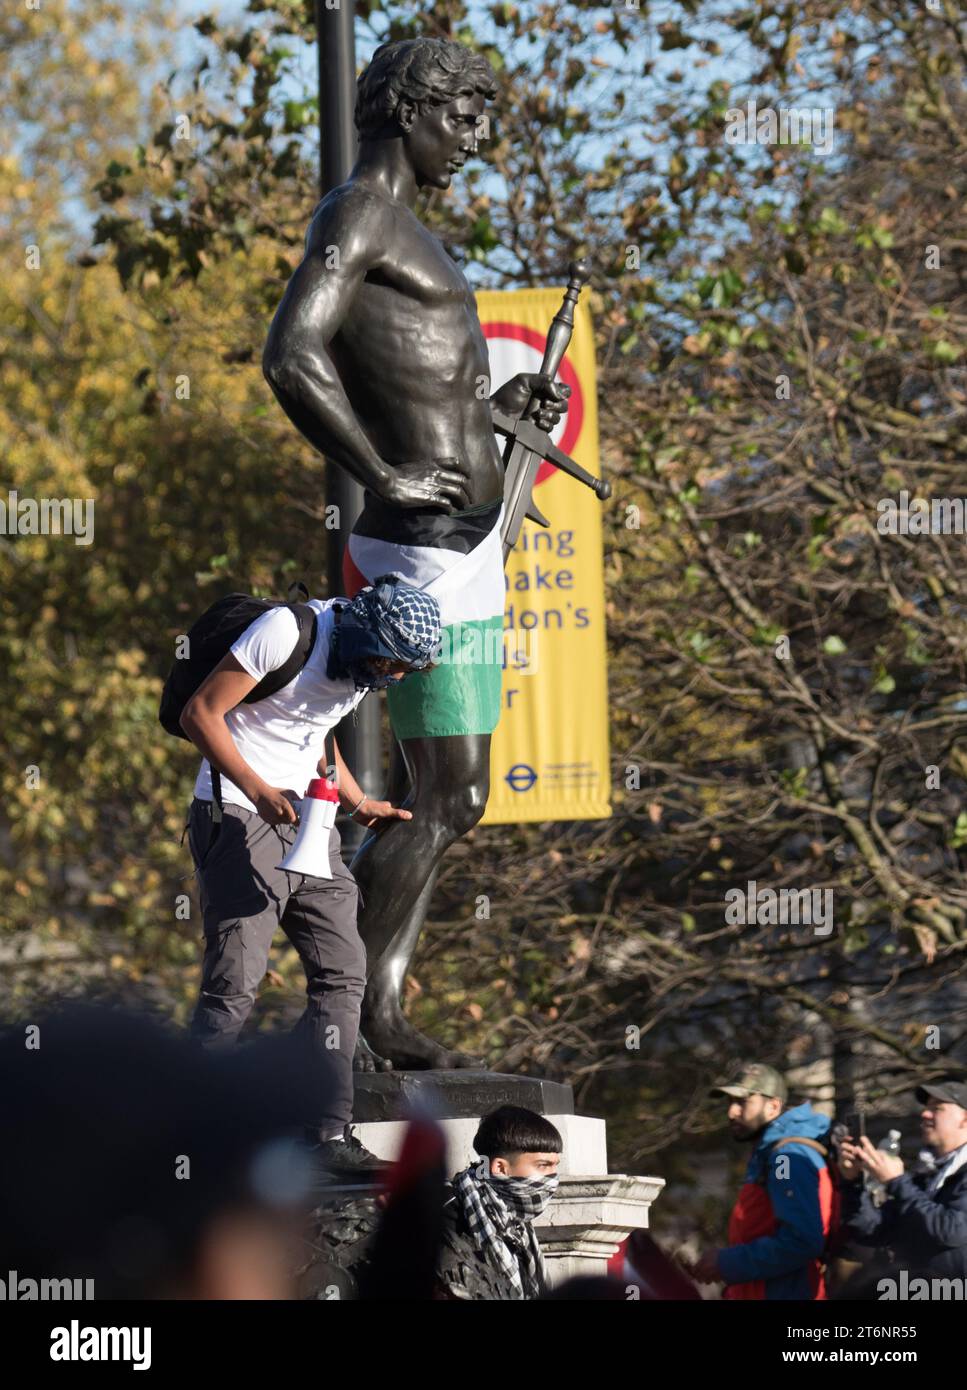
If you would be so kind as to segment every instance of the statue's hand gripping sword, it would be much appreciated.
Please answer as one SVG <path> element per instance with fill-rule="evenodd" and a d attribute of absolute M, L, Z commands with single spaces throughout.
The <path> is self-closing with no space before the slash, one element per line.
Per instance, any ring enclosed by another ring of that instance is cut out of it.
<path fill-rule="evenodd" d="M 505 467 L 504 500 L 504 517 L 501 535 L 504 559 L 516 543 L 525 517 L 544 527 L 551 525 L 533 501 L 533 489 L 538 471 L 544 459 L 590 488 L 602 502 L 611 496 L 611 487 L 608 482 L 594 477 L 554 445 L 549 435 L 524 417 L 536 399 L 533 395 L 519 418 L 497 410 L 491 411 L 494 429 L 507 437 L 503 458 Z M 585 258 L 569 264 L 569 281 L 561 307 L 553 320 L 547 337 L 541 372 L 553 381 L 569 344 L 573 329 L 574 311 L 581 289 L 591 274 L 591 261 Z"/>

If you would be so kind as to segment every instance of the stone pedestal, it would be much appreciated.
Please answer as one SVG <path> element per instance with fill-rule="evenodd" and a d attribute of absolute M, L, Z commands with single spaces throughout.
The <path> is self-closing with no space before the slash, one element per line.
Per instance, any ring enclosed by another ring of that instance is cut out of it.
<path fill-rule="evenodd" d="M 511 1104 L 527 1108 L 546 1116 L 574 1113 L 572 1087 L 542 1078 L 468 1070 L 450 1071 L 429 1070 L 355 1074 L 353 1123 L 403 1120 L 416 1109 L 433 1114 L 437 1118 L 477 1118 L 501 1105 Z"/>
<path fill-rule="evenodd" d="M 356 1077 L 354 1127 L 360 1140 L 377 1156 L 391 1160 L 398 1156 L 413 1109 L 432 1114 L 446 1135 L 448 1176 L 478 1159 L 471 1145 L 482 1115 L 502 1104 L 522 1105 L 545 1116 L 560 1132 L 564 1143 L 558 1192 L 537 1226 L 552 1286 L 576 1276 L 604 1276 L 607 1262 L 631 1231 L 649 1226 L 649 1209 L 665 1185 L 661 1178 L 608 1174 L 604 1120 L 574 1114 L 572 1088 L 540 1079 L 469 1071 L 361 1074 Z M 319 1192 L 316 1215 L 328 1249 L 329 1273 L 307 1267 L 302 1284 L 304 1297 L 330 1297 L 334 1267 L 356 1270 L 365 1258 L 379 1215 L 375 1187 L 333 1188 Z"/>
<path fill-rule="evenodd" d="M 546 1118 L 561 1132 L 564 1145 L 559 1172 L 563 1174 L 607 1173 L 606 1128 L 604 1120 L 570 1114 L 548 1114 Z M 435 1117 L 446 1137 L 447 1149 L 446 1169 L 449 1176 L 479 1160 L 479 1156 L 473 1148 L 473 1139 L 481 1122 L 479 1117 L 452 1119 Z M 354 1129 L 361 1142 L 377 1157 L 392 1161 L 398 1157 L 407 1127 L 406 1120 L 366 1122 L 354 1125 Z"/>
<path fill-rule="evenodd" d="M 415 1110 L 431 1114 L 446 1134 L 447 1146 L 447 1172 L 451 1175 L 479 1159 L 472 1145 L 482 1115 L 505 1103 L 526 1107 L 547 1118 L 561 1133 L 564 1145 L 560 1172 L 570 1174 L 607 1173 L 605 1121 L 575 1114 L 571 1087 L 545 1079 L 466 1070 L 358 1074 L 355 1081 L 354 1126 L 361 1142 L 381 1159 L 396 1160 L 406 1131 L 406 1117 Z"/>

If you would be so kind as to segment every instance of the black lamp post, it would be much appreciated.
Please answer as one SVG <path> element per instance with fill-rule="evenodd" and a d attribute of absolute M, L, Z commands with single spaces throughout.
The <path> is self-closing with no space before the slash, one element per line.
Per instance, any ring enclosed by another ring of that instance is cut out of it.
<path fill-rule="evenodd" d="M 355 161 L 357 142 L 353 116 L 356 90 L 354 11 L 352 0 L 331 0 L 332 8 L 323 0 L 314 0 L 318 45 L 318 75 L 320 136 L 320 187 L 322 196 L 346 180 Z M 343 719 L 336 732 L 341 753 L 363 790 L 372 795 L 381 795 L 383 772 L 379 703 L 372 695 L 357 708 L 355 724 L 352 718 Z M 327 532 L 329 539 L 327 570 L 329 595 L 338 595 L 344 591 L 342 568 L 346 539 L 363 506 L 363 489 L 343 468 L 328 460 L 326 470 L 326 505 L 338 507 L 339 527 Z M 365 836 L 365 828 L 349 821 L 343 831 L 343 847 L 350 858 Z"/>

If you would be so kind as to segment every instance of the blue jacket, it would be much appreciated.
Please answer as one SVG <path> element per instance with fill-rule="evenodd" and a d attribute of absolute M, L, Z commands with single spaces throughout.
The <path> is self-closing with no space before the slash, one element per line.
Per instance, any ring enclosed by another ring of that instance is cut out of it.
<path fill-rule="evenodd" d="M 806 1145 L 789 1144 L 773 1152 L 776 1142 L 793 1134 L 825 1144 L 831 1121 L 806 1103 L 784 1111 L 763 1130 L 752 1152 L 746 1172 L 745 1181 L 730 1222 L 730 1246 L 718 1252 L 717 1265 L 727 1285 L 752 1286 L 762 1280 L 762 1292 L 749 1290 L 740 1295 L 738 1290 L 731 1296 L 763 1297 L 769 1300 L 810 1300 L 822 1296 L 819 1264 L 823 1256 L 830 1223 L 833 1197 L 832 1181 L 822 1155 Z M 765 1227 L 767 1234 L 756 1234 Z"/>
<path fill-rule="evenodd" d="M 884 1246 L 892 1250 L 895 1263 L 912 1274 L 967 1278 L 967 1168 L 966 1164 L 952 1174 L 935 1193 L 928 1193 L 932 1175 L 927 1172 L 904 1173 L 886 1184 L 887 1197 L 882 1207 L 876 1208 L 860 1181 L 843 1182 L 841 1189 L 843 1220 L 851 1236 L 861 1245 Z"/>

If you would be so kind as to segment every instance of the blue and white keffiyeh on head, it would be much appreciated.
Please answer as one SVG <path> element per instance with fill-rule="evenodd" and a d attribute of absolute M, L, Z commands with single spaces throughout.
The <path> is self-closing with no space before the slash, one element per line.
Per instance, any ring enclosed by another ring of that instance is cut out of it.
<path fill-rule="evenodd" d="M 431 665 L 440 648 L 441 628 L 439 604 L 432 596 L 403 582 L 397 575 L 384 575 L 361 591 L 340 613 L 331 638 L 327 675 L 332 679 L 351 677 L 358 688 L 379 689 L 394 683 L 394 676 L 374 673 L 370 664 L 374 658 L 387 658 L 419 670 Z"/>

